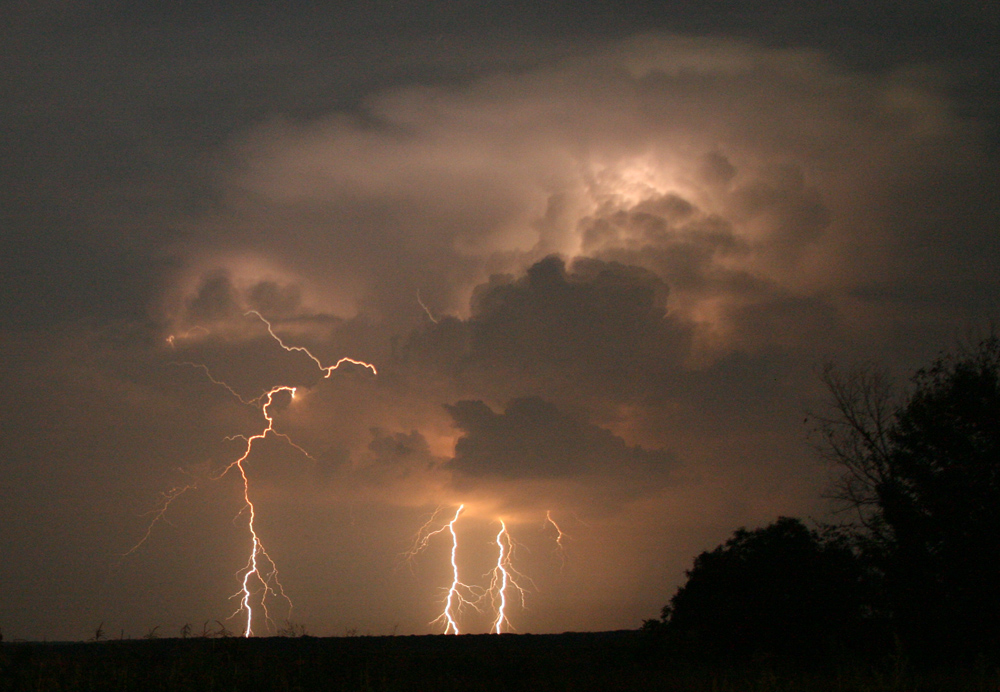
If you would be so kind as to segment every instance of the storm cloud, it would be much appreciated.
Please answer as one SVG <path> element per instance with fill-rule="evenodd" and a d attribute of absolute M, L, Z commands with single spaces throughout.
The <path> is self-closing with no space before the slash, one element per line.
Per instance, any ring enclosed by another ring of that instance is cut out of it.
<path fill-rule="evenodd" d="M 609 483 L 652 492 L 662 487 L 670 470 L 677 464 L 674 457 L 663 450 L 647 450 L 637 445 L 628 446 L 623 439 L 606 430 L 565 412 L 538 397 L 524 397 L 510 401 L 503 413 L 496 413 L 480 401 L 461 401 L 446 407 L 462 433 L 455 445 L 455 455 L 447 465 L 460 476 L 459 484 L 469 483 L 471 479 L 496 477 L 504 480 L 585 477 L 592 483 Z"/>
<path fill-rule="evenodd" d="M 543 32 L 528 9 L 506 24 L 475 2 L 460 20 L 418 3 L 327 12 L 246 7 L 247 14 L 112 4 L 100 18 L 86 4 L 14 3 L 2 37 L 13 97 L 0 99 L 5 121 L 0 346 L 3 354 L 2 501 L 0 625 L 14 637 L 81 638 L 101 621 L 132 634 L 230 615 L 233 572 L 246 562 L 245 512 L 238 474 L 219 475 L 270 420 L 274 433 L 255 447 L 246 467 L 261 533 L 310 632 L 427 632 L 445 564 L 436 544 L 408 571 L 397 561 L 427 517 L 464 504 L 469 567 L 485 561 L 500 516 L 523 543 L 539 589 L 522 617 L 522 632 L 632 627 L 657 613 L 692 558 L 739 527 L 763 524 L 779 514 L 823 517 L 826 471 L 809 452 L 803 412 L 823 400 L 816 369 L 824 362 L 880 361 L 899 374 L 923 364 L 964 328 L 995 316 L 1000 260 L 996 100 L 994 57 L 980 39 L 997 23 L 989 10 L 891 5 L 833 13 L 825 4 L 789 13 L 727 2 L 664 7 L 641 3 L 596 6 L 586 20 L 565 3 L 536 10 L 552 25 Z M 126 557 L 166 492 L 187 486 L 139 550 Z M 553 556 L 553 516 L 568 533 L 565 562 Z M 374 364 L 379 374 L 351 362 L 326 370 L 344 356 Z M 814 26 L 839 26 L 839 39 L 817 36 Z M 261 396 L 283 386 L 266 413 Z"/>

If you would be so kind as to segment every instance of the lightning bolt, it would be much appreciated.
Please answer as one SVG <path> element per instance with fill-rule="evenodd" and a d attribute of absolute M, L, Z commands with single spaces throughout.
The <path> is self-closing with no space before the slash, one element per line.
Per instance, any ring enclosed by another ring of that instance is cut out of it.
<path fill-rule="evenodd" d="M 551 516 L 551 510 L 546 510 L 546 522 L 552 525 L 557 533 L 555 541 L 556 543 L 556 551 L 560 559 L 560 572 L 565 567 L 566 553 L 566 549 L 564 543 L 564 539 L 569 538 Z"/>
<path fill-rule="evenodd" d="M 285 593 L 278 577 L 277 567 L 266 551 L 255 529 L 256 509 L 250 497 L 249 481 L 244 464 L 250 456 L 255 441 L 262 440 L 272 433 L 284 439 L 292 446 L 307 456 L 308 454 L 285 435 L 274 431 L 274 420 L 269 410 L 276 394 L 287 391 L 294 400 L 296 388 L 288 386 L 276 386 L 260 397 L 263 402 L 261 409 L 267 424 L 263 431 L 246 438 L 246 447 L 242 455 L 226 467 L 214 480 L 220 479 L 234 468 L 238 469 L 243 482 L 243 496 L 245 504 L 238 515 L 244 512 L 248 512 L 248 528 L 252 541 L 250 556 L 242 574 L 242 588 L 232 597 L 240 599 L 240 606 L 230 616 L 229 620 L 242 613 L 246 612 L 246 625 L 244 631 L 244 638 L 252 636 L 253 609 L 251 603 L 251 598 L 254 592 L 250 585 L 254 582 L 258 583 L 261 595 L 260 600 L 266 621 L 271 622 L 266 603 L 266 598 L 269 593 L 283 598 L 289 604 L 289 614 L 293 604 Z M 259 563 L 265 561 L 269 566 L 269 572 L 263 574 Z"/>
<path fill-rule="evenodd" d="M 419 304 L 433 324 L 439 324 L 439 320 L 435 318 L 427 305 L 423 301 L 420 294 L 419 289 L 417 291 L 417 300 Z"/>
<path fill-rule="evenodd" d="M 448 522 L 440 522 L 439 517 L 443 511 L 442 506 L 438 507 L 416 533 L 412 547 L 402 555 L 411 566 L 414 558 L 426 548 L 435 536 L 446 533 L 451 537 L 450 560 L 452 580 L 445 597 L 442 613 L 429 624 L 443 626 L 445 634 L 460 634 L 458 618 L 464 607 L 469 606 L 483 614 L 485 606 L 491 608 L 495 614 L 489 631 L 499 634 L 513 629 L 508 616 L 508 611 L 513 599 L 523 608 L 528 590 L 527 585 L 537 588 L 532 580 L 514 567 L 514 560 L 518 544 L 512 537 L 504 520 L 498 517 L 499 529 L 493 542 L 497 550 L 496 564 L 484 577 L 489 580 L 487 588 L 461 581 L 458 564 L 459 542 L 456 525 L 466 506 L 462 503 Z"/>
<path fill-rule="evenodd" d="M 254 310 L 250 310 L 243 314 L 246 316 L 253 314 L 259 318 L 266 326 L 268 332 L 277 342 L 283 349 L 289 352 L 301 352 L 308 356 L 317 366 L 321 371 L 325 373 L 324 378 L 329 378 L 334 370 L 338 369 L 345 362 L 364 367 L 371 370 L 372 374 L 378 374 L 375 366 L 369 363 L 347 357 L 343 357 L 331 366 L 323 366 L 320 360 L 305 347 L 287 345 L 273 330 L 271 323 L 258 312 Z"/>
<path fill-rule="evenodd" d="M 448 591 L 443 612 L 434 622 L 446 623 L 445 634 L 452 633 L 456 635 L 460 633 L 455 617 L 456 611 L 466 604 L 475 606 L 474 602 L 470 601 L 463 596 L 463 592 L 473 589 L 460 581 L 457 560 L 458 541 L 454 526 L 464 508 L 464 503 L 459 507 L 451 521 L 446 525 L 452 540 L 451 553 L 451 562 L 453 574 L 453 580 Z"/>
<path fill-rule="evenodd" d="M 460 634 L 457 616 L 465 606 L 469 606 L 481 612 L 479 605 L 486 593 L 481 587 L 466 584 L 460 580 L 458 564 L 458 537 L 454 527 L 465 508 L 465 504 L 461 504 L 451 519 L 438 528 L 431 530 L 443 508 L 438 507 L 417 533 L 412 548 L 404 554 L 409 562 L 427 547 L 433 537 L 447 532 L 451 539 L 450 562 L 452 570 L 452 582 L 448 588 L 441 614 L 428 624 L 443 625 L 445 634 Z"/>
<path fill-rule="evenodd" d="M 256 528 L 257 510 L 251 498 L 250 484 L 245 465 L 254 449 L 254 444 L 271 436 L 278 437 L 308 458 L 313 458 L 286 434 L 277 431 L 271 409 L 277 394 L 286 393 L 294 400 L 298 388 L 287 385 L 278 385 L 250 400 L 245 399 L 227 383 L 214 377 L 207 366 L 198 363 L 182 362 L 177 364 L 201 369 L 212 383 L 223 387 L 242 403 L 259 407 L 265 422 L 264 428 L 251 436 L 239 435 L 224 438 L 228 440 L 243 439 L 246 444 L 242 454 L 209 479 L 215 482 L 236 469 L 242 478 L 244 504 L 235 517 L 247 514 L 247 528 L 251 541 L 250 555 L 245 566 L 238 573 L 240 577 L 240 589 L 232 596 L 240 603 L 229 619 L 245 613 L 246 621 L 243 633 L 244 637 L 253 636 L 254 601 L 259 602 L 266 622 L 273 624 L 267 605 L 269 595 L 283 599 L 288 604 L 289 614 L 293 605 L 280 582 L 277 566 L 266 550 Z M 367 362 L 345 357 L 330 366 L 324 366 L 320 360 L 305 347 L 287 345 L 275 332 L 271 323 L 256 311 L 248 311 L 244 316 L 254 315 L 264 323 L 270 336 L 286 351 L 303 353 L 312 360 L 327 379 L 344 363 L 359 365 L 377 374 L 375 366 Z M 190 484 L 176 487 L 162 494 L 162 502 L 151 512 L 153 516 L 143 536 L 123 557 L 135 552 L 148 540 L 156 524 L 165 518 L 167 511 L 173 502 L 190 490 L 196 489 L 198 485 L 196 481 Z M 197 331 L 209 332 L 201 327 L 197 327 L 180 336 L 185 339 Z M 171 348 L 175 348 L 176 338 L 171 336 L 166 339 Z"/>
<path fill-rule="evenodd" d="M 503 632 L 505 627 L 512 629 L 506 615 L 508 590 L 511 586 L 517 592 L 522 608 L 525 604 L 525 589 L 518 583 L 517 579 L 531 581 L 515 570 L 512 565 L 513 556 L 516 545 L 508 532 L 504 521 L 499 519 L 500 529 L 495 538 L 495 542 L 498 549 L 498 556 L 496 565 L 491 572 L 491 580 L 488 592 L 496 611 L 496 617 L 492 626 L 492 632 L 498 634 Z"/>

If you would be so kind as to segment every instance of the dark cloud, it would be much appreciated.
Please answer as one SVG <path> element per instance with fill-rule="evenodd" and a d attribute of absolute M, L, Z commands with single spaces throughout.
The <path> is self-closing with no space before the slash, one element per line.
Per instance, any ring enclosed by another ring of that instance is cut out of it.
<path fill-rule="evenodd" d="M 578 260 L 568 272 L 562 259 L 550 256 L 528 268 L 524 278 L 512 281 L 496 278 L 475 290 L 472 301 L 470 357 L 476 362 L 499 363 L 529 371 L 555 367 L 567 375 L 584 377 L 589 372 L 601 379 L 633 375 L 654 360 L 673 364 L 684 357 L 687 345 L 686 327 L 668 316 L 666 307 L 667 285 L 656 276 L 639 268 L 593 260 Z"/>
<path fill-rule="evenodd" d="M 240 314 L 239 296 L 227 273 L 223 271 L 216 271 L 202 279 L 195 295 L 187 301 L 186 310 L 186 318 L 194 323 L 203 322 L 213 322 L 229 318 L 237 318 Z"/>
<path fill-rule="evenodd" d="M 454 458 L 446 465 L 461 477 L 460 484 L 467 485 L 469 478 L 481 477 L 515 481 L 519 479 L 548 479 L 588 477 L 590 483 L 614 483 L 651 492 L 663 487 L 677 464 L 673 455 L 665 450 L 648 450 L 636 445 L 630 446 L 621 438 L 579 416 L 567 413 L 539 397 L 522 397 L 509 402 L 502 413 L 496 413 L 481 401 L 462 401 L 445 406 L 463 435 L 456 441 Z"/>
<path fill-rule="evenodd" d="M 570 3 L 351 3 L 332 12 L 320 5 L 48 2 L 6 2 L 0 49 L 4 70 L 0 171 L 0 348 L 4 357 L 0 448 L 11 483 L 0 483 L 0 581 L 23 597 L 0 605 L 0 620 L 13 637 L 80 638 L 102 619 L 131 633 L 229 614 L 233 571 L 246 562 L 240 478 L 210 479 L 265 422 L 258 405 L 241 403 L 278 384 L 300 388 L 273 404 L 275 435 L 255 449 L 247 469 L 262 534 L 310 631 L 326 634 L 402 621 L 401 632 L 426 632 L 439 584 L 430 569 L 422 582 L 390 577 L 393 559 L 433 507 L 467 501 L 468 536 L 481 532 L 487 550 L 498 515 L 534 550 L 541 589 L 521 631 L 632 627 L 656 612 L 693 556 L 739 526 L 769 521 L 778 513 L 822 516 L 821 469 L 807 461 L 800 414 L 818 399 L 814 367 L 823 360 L 883 359 L 902 372 L 948 344 L 957 323 L 996 309 L 999 208 L 996 9 L 987 3 L 887 3 L 596 2 L 583 14 Z M 102 557 L 128 549 L 163 491 L 194 479 L 199 489 L 178 498 L 145 547 L 104 584 Z M 304 353 L 284 351 L 250 309 L 263 314 L 286 343 L 308 348 L 326 365 L 348 356 L 376 363 L 380 374 L 349 365 L 326 377 Z M 572 523 L 565 571 L 553 557 L 547 511 Z"/>
<path fill-rule="evenodd" d="M 532 265 L 521 279 L 499 274 L 473 290 L 470 318 L 464 322 L 449 318 L 416 331 L 406 344 L 406 354 L 422 361 L 460 363 L 466 369 L 480 370 L 500 367 L 506 371 L 614 384 L 636 376 L 640 371 L 673 367 L 686 357 L 689 337 L 688 326 L 667 313 L 667 285 L 653 273 L 638 267 L 580 257 L 568 270 L 563 259 L 552 255 Z"/>
<path fill-rule="evenodd" d="M 735 283 L 743 272 L 725 267 L 717 260 L 749 255 L 751 250 L 746 240 L 737 235 L 731 222 L 719 215 L 702 213 L 694 204 L 674 193 L 647 198 L 629 208 L 612 208 L 586 217 L 580 221 L 584 251 L 592 256 L 652 268 L 675 290 L 685 294 L 703 294 L 736 289 Z"/>
<path fill-rule="evenodd" d="M 367 445 L 372 458 L 360 471 L 371 483 L 388 484 L 403 481 L 413 473 L 432 471 L 441 461 L 433 457 L 426 439 L 419 431 L 413 430 L 408 433 L 393 433 L 377 428 L 372 428 L 372 441 Z"/>

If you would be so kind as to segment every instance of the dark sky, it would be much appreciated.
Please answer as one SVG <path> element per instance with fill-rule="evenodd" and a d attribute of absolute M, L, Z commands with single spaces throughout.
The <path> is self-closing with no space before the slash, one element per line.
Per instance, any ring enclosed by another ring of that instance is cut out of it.
<path fill-rule="evenodd" d="M 404 557 L 421 525 L 435 531 L 466 506 L 455 526 L 460 577 L 474 588 L 488 586 L 501 519 L 514 541 L 525 598 L 506 613 L 518 632 L 634 628 L 666 603 L 692 559 L 742 525 L 758 526 L 782 514 L 830 519 L 822 492 L 828 472 L 811 451 L 806 412 L 824 405 L 818 372 L 824 363 L 878 362 L 901 377 L 997 316 L 1000 202 L 1000 10 L 981 2 L 385 2 L 362 3 L 1 2 L 0 51 L 0 627 L 7 638 L 83 639 L 97 627 L 131 636 L 216 620 L 241 633 L 240 576 L 253 548 L 239 469 L 231 466 L 272 418 L 274 431 L 253 444 L 244 463 L 256 530 L 294 607 L 271 595 L 272 618 L 303 623 L 315 634 L 436 632 L 452 575 L 449 531 L 439 532 L 408 564 Z M 462 614 L 461 631 L 488 631 L 495 612 Z M 379 374 L 351 363 L 323 372 L 344 356 L 372 363 Z M 272 631 L 256 606 L 253 631 Z"/>

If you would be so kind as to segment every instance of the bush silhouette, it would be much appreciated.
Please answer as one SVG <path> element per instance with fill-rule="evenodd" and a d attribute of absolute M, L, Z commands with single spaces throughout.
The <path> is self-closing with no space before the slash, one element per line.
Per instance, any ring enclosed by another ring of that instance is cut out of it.
<path fill-rule="evenodd" d="M 844 541 L 834 537 L 825 539 L 797 519 L 782 517 L 769 526 L 751 531 L 739 528 L 725 544 L 697 556 L 686 580 L 663 610 L 661 620 L 646 623 L 646 629 L 661 629 L 691 643 L 701 651 L 741 656 L 762 652 L 794 654 L 825 650 L 830 643 L 847 641 L 862 623 L 865 601 L 861 565 Z"/>

